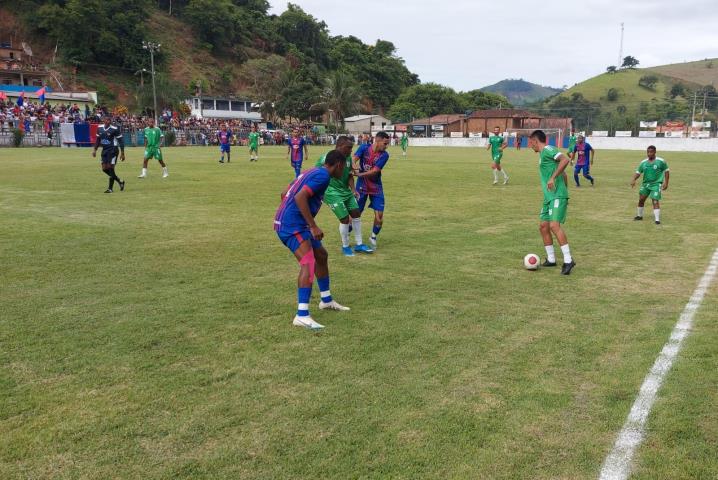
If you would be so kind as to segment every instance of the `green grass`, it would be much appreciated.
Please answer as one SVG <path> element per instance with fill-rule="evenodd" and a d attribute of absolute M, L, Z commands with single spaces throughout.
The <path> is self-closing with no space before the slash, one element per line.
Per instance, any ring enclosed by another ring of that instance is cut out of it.
<path fill-rule="evenodd" d="M 334 297 L 353 308 L 347 314 L 313 311 L 326 330 L 318 335 L 290 326 L 296 306 L 296 263 L 272 232 L 272 218 L 282 189 L 293 176 L 282 148 L 265 148 L 257 165 L 237 156 L 231 165 L 218 165 L 216 149 L 166 148 L 171 177 L 163 181 L 155 164 L 147 181 L 138 181 L 141 151 L 132 148 L 118 170 L 128 181 L 127 191 L 105 196 L 106 178 L 86 149 L 0 150 L 0 306 L 0 478 L 94 479 L 167 478 L 496 478 L 595 479 L 644 377 L 667 338 L 718 242 L 718 189 L 712 180 L 716 158 L 707 154 L 668 154 L 673 178 L 663 204 L 663 225 L 632 221 L 637 193 L 627 186 L 641 152 L 597 152 L 597 188 L 573 189 L 566 230 L 578 265 L 569 278 L 549 269 L 526 272 L 521 259 L 528 252 L 543 253 L 536 222 L 541 200 L 534 153 L 507 151 L 504 164 L 511 175 L 511 185 L 491 187 L 488 153 L 484 150 L 412 148 L 408 159 L 394 153 L 384 173 L 388 208 L 376 255 L 344 259 L 339 253 L 337 225 L 327 208 L 317 218 L 326 233 Z M 660 395 L 646 443 L 637 460 L 638 478 L 713 478 L 718 475 L 716 393 L 716 286 L 697 317 L 696 329 Z"/>

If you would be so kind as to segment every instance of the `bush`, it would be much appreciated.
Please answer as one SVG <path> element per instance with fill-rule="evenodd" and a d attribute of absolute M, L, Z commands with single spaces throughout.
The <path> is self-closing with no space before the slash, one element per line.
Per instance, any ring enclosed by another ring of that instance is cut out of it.
<path fill-rule="evenodd" d="M 607 92 L 607 100 L 610 101 L 614 101 L 618 100 L 619 96 L 619 90 L 615 88 L 610 88 Z"/>
<path fill-rule="evenodd" d="M 16 128 L 12 130 L 13 137 L 12 142 L 14 147 L 18 147 L 22 146 L 23 140 L 25 135 L 23 131 L 17 128 Z"/>
<path fill-rule="evenodd" d="M 165 146 L 173 146 L 176 141 L 176 132 L 172 129 L 168 129 L 165 133 L 165 140 L 164 142 Z"/>

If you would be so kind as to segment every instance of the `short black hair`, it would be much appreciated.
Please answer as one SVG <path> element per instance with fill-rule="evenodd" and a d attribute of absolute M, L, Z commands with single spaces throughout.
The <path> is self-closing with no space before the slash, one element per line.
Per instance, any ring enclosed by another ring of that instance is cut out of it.
<path fill-rule="evenodd" d="M 333 166 L 339 163 L 345 162 L 346 157 L 339 152 L 334 150 L 326 155 L 325 159 L 324 164 L 328 166 Z"/>
<path fill-rule="evenodd" d="M 390 138 L 388 134 L 386 132 L 382 131 L 381 131 L 376 134 L 376 136 L 377 138 L 388 139 Z"/>
<path fill-rule="evenodd" d="M 541 130 L 536 130 L 531 133 L 530 138 L 532 138 L 536 139 L 542 143 L 546 143 L 546 134 Z"/>
<path fill-rule="evenodd" d="M 354 142 L 351 138 L 345 135 L 342 135 L 337 138 L 336 142 L 336 146 L 337 148 L 343 145 L 348 144 L 353 144 Z"/>
<path fill-rule="evenodd" d="M 653 145 L 651 145 L 647 147 L 647 150 L 651 150 L 655 151 L 657 150 L 655 146 Z"/>

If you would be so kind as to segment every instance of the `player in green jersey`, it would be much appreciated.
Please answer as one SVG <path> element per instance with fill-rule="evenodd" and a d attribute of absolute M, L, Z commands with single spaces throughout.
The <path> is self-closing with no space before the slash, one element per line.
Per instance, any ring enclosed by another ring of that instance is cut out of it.
<path fill-rule="evenodd" d="M 570 154 L 572 153 L 575 146 L 577 142 L 577 137 L 574 130 L 572 128 L 569 136 L 569 140 L 567 153 Z"/>
<path fill-rule="evenodd" d="M 495 186 L 498 182 L 498 172 L 501 171 L 504 178 L 504 185 L 508 183 L 509 177 L 504 169 L 502 169 L 501 162 L 503 154 L 503 150 L 507 147 L 508 143 L 500 133 L 500 127 L 495 126 L 493 135 L 488 138 L 487 150 L 491 148 L 492 162 L 491 166 L 493 173 L 494 180 L 493 183 Z"/>
<path fill-rule="evenodd" d="M 168 170 L 166 165 L 163 160 L 161 146 L 164 136 L 160 128 L 155 127 L 154 119 L 151 118 L 147 120 L 148 125 L 144 130 L 144 148 L 145 146 L 143 165 L 142 171 L 138 178 L 146 178 L 149 159 L 153 158 L 157 159 L 163 169 L 163 178 L 168 178 Z"/>
<path fill-rule="evenodd" d="M 408 136 L 406 132 L 404 132 L 400 140 L 400 145 L 403 153 L 401 154 L 406 157 L 409 141 L 409 140 Z"/>
<path fill-rule="evenodd" d="M 662 197 L 661 192 L 668 189 L 670 173 L 668 166 L 664 159 L 656 156 L 656 147 L 651 145 L 647 149 L 647 158 L 640 163 L 631 181 L 631 188 L 635 187 L 636 181 L 643 174 L 643 179 L 641 187 L 639 191 L 639 200 L 637 210 L 637 215 L 634 220 L 642 220 L 643 216 L 645 200 L 650 196 L 652 200 L 655 224 L 660 225 L 660 201 Z"/>
<path fill-rule="evenodd" d="M 349 244 L 349 238 L 350 228 L 353 228 L 356 244 L 355 250 L 364 253 L 373 253 L 372 249 L 363 244 L 360 219 L 361 213 L 357 200 L 359 195 L 355 188 L 352 172 L 352 159 L 351 154 L 354 142 L 347 136 L 339 136 L 336 142 L 335 150 L 341 153 L 346 159 L 346 164 L 341 178 L 332 178 L 324 196 L 323 203 L 329 206 L 339 221 L 339 230 L 342 243 L 342 251 L 345 256 L 355 256 Z M 315 165 L 320 168 L 323 164 L 328 153 L 324 153 Z"/>
<path fill-rule="evenodd" d="M 248 135 L 248 143 L 250 154 L 250 161 L 258 161 L 258 154 L 259 146 L 260 134 L 257 130 L 256 124 L 254 124 L 251 131 Z"/>
<path fill-rule="evenodd" d="M 539 153 L 539 170 L 543 195 L 543 205 L 540 214 L 540 230 L 547 256 L 543 266 L 549 267 L 556 266 L 556 260 L 553 243 L 553 236 L 555 236 L 561 248 L 564 260 L 561 275 L 569 275 L 576 264 L 571 255 L 567 237 L 560 224 L 565 222 L 569 197 L 565 171 L 570 159 L 553 146 L 548 145 L 545 133 L 541 130 L 536 130 L 530 135 L 529 145 L 535 152 Z"/>

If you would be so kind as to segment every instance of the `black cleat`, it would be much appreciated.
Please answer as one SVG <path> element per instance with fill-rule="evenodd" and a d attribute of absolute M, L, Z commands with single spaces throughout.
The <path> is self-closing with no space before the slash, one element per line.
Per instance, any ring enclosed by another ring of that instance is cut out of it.
<path fill-rule="evenodd" d="M 636 216 L 635 218 L 634 216 L 634 221 L 639 221 L 643 220 L 643 217 L 641 216 Z"/>
<path fill-rule="evenodd" d="M 123 191 L 124 191 L 125 187 L 125 181 L 121 181 L 120 183 L 119 181 L 120 186 L 120 190 Z"/>
<path fill-rule="evenodd" d="M 658 220 L 656 220 L 655 223 L 656 225 L 660 225 L 662 223 Z"/>
<path fill-rule="evenodd" d="M 107 189 L 104 193 L 112 193 L 114 192 L 110 189 Z"/>
<path fill-rule="evenodd" d="M 549 262 L 547 258 L 541 265 L 543 267 L 553 267 L 557 266 L 557 263 L 555 262 Z"/>
<path fill-rule="evenodd" d="M 224 160 L 219 160 L 219 163 L 224 163 Z"/>
<path fill-rule="evenodd" d="M 567 264 L 565 263 L 563 264 L 561 272 L 562 275 L 568 275 L 572 272 L 571 271 L 576 265 L 575 261 L 572 260 L 571 262 Z"/>

